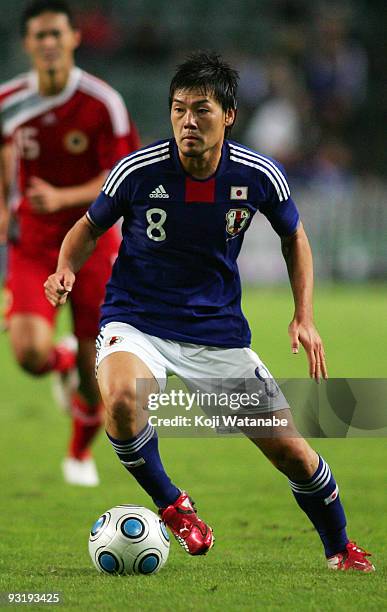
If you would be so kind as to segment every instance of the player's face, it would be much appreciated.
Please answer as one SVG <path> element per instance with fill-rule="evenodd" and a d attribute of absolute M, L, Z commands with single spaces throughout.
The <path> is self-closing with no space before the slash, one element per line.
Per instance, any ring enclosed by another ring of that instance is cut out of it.
<path fill-rule="evenodd" d="M 221 148 L 224 138 L 225 128 L 233 124 L 235 117 L 235 111 L 231 109 L 225 112 L 220 104 L 211 94 L 193 90 L 177 90 L 174 95 L 171 110 L 171 120 L 175 139 L 181 155 L 185 157 L 202 157 L 209 151 Z"/>
<path fill-rule="evenodd" d="M 65 14 L 49 12 L 45 12 L 38 16 L 30 19 L 27 24 L 27 32 L 24 39 L 24 46 L 31 59 L 33 66 L 38 72 L 42 71 L 57 70 L 67 70 L 72 66 L 74 51 L 79 44 L 80 40 L 80 33 L 72 28 Z"/>

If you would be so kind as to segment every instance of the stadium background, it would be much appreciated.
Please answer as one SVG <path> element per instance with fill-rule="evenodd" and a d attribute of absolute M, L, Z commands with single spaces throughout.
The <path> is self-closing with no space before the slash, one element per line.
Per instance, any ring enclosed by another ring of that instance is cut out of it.
<path fill-rule="evenodd" d="M 137 124 L 144 144 L 170 135 L 167 102 L 168 83 L 175 66 L 190 50 L 200 47 L 218 50 L 239 69 L 241 75 L 238 118 L 233 134 L 234 138 L 280 160 L 288 171 L 294 197 L 298 203 L 316 254 L 316 272 L 321 278 L 360 280 L 384 277 L 387 271 L 386 243 L 383 239 L 387 232 L 386 186 L 382 178 L 386 168 L 386 149 L 382 130 L 384 53 L 383 48 L 383 3 L 379 1 L 345 0 L 334 2 L 315 0 L 223 0 L 220 10 L 219 2 L 204 0 L 183 0 L 171 6 L 167 0 L 102 0 L 97 3 L 85 0 L 73 3 L 83 35 L 83 43 L 77 55 L 80 66 L 106 79 L 122 93 Z M 244 276 L 250 282 L 276 282 L 285 278 L 285 272 L 275 238 L 263 219 L 257 218 L 259 242 L 254 231 L 248 232 L 241 264 Z M 18 18 L 24 2 L 3 0 L 0 28 L 1 81 L 10 78 L 27 67 L 18 35 Z M 259 267 L 254 263 L 263 251 L 266 264 Z"/>
<path fill-rule="evenodd" d="M 385 322 L 387 255 L 386 159 L 383 132 L 383 21 L 384 3 L 379 1 L 257 0 L 230 1 L 183 0 L 173 5 L 165 0 L 73 1 L 84 40 L 77 54 L 77 64 L 107 80 L 122 93 L 137 124 L 144 144 L 170 135 L 167 101 L 168 84 L 176 64 L 192 49 L 205 48 L 221 52 L 241 73 L 238 120 L 232 137 L 279 159 L 286 166 L 294 198 L 299 206 L 314 252 L 317 281 L 316 304 L 318 325 L 326 343 L 331 376 L 385 377 L 387 332 Z M 325 574 L 318 545 L 307 524 L 284 489 L 283 479 L 261 460 L 257 463 L 259 493 L 251 466 L 257 455 L 240 440 L 200 441 L 189 447 L 186 440 L 163 441 L 165 460 L 182 480 L 185 467 L 176 465 L 176 455 L 184 454 L 203 516 L 212 516 L 220 536 L 213 554 L 203 566 L 174 549 L 165 576 L 145 584 L 96 583 L 84 543 L 86 530 L 98 513 L 115 504 L 133 501 L 149 505 L 149 501 L 133 486 L 128 500 L 128 480 L 101 436 L 96 448 L 103 483 L 99 491 L 77 491 L 62 484 L 58 467 L 62 454 L 67 420 L 53 410 L 49 381 L 37 381 L 18 371 L 11 357 L 5 333 L 0 340 L 3 471 L 1 479 L 2 515 L 12 517 L 2 538 L 0 590 L 45 590 L 48 586 L 63 591 L 68 605 L 116 610 L 125 593 L 141 599 L 142 610 L 155 609 L 227 609 L 322 609 L 328 579 L 333 596 L 323 610 L 345 609 L 354 592 L 359 608 L 380 609 L 386 564 L 381 517 L 385 509 L 385 475 L 383 471 L 385 440 L 318 441 L 317 448 L 331 461 L 343 488 L 356 493 L 345 498 L 353 526 L 378 557 L 378 581 L 360 585 L 353 576 L 343 583 Z M 257 218 L 246 239 L 240 263 L 247 290 L 245 308 L 253 328 L 254 345 L 277 376 L 304 376 L 307 367 L 301 354 L 296 363 L 290 355 L 286 330 L 291 312 L 291 300 L 278 240 L 263 218 Z M 1 82 L 28 68 L 17 31 L 23 0 L 2 0 L 0 30 Z M 244 498 L 244 516 L 237 516 L 232 500 Z M 191 468 L 198 454 L 209 459 L 199 470 Z M 306 546 L 313 579 L 301 553 Z M 66 329 L 66 313 L 60 323 L 61 332 Z M 62 537 L 58 538 L 56 519 L 61 523 Z M 256 566 L 263 579 L 256 585 Z M 219 509 L 212 506 L 215 491 Z M 251 526 L 249 514 L 259 519 Z M 297 526 L 289 536 L 288 524 Z M 192 583 L 201 585 L 192 593 Z"/>

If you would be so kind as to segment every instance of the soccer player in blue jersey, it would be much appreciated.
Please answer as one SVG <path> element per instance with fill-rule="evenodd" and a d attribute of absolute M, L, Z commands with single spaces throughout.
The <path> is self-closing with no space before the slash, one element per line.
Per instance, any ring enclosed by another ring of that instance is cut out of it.
<path fill-rule="evenodd" d="M 148 394 L 163 391 L 168 374 L 175 374 L 184 381 L 212 378 L 263 381 L 271 376 L 256 353 L 250 349 L 250 330 L 241 310 L 241 287 L 236 260 L 253 215 L 258 211 L 266 216 L 281 240 L 295 302 L 295 313 L 289 328 L 292 351 L 297 352 L 301 343 L 308 357 L 310 376 L 318 380 L 327 376 L 323 344 L 313 323 L 312 304 L 313 271 L 311 251 L 282 167 L 276 162 L 226 138 L 236 118 L 237 73 L 217 55 L 197 53 L 188 58 L 178 69 L 171 82 L 169 101 L 174 138 L 157 142 L 121 160 L 110 173 L 99 196 L 82 219 L 69 231 L 62 245 L 57 270 L 45 283 L 46 296 L 54 306 L 63 304 L 75 281 L 76 274 L 92 252 L 99 237 L 121 218 L 123 239 L 102 306 L 101 331 L 98 341 L 97 373 L 99 386 L 106 409 L 106 429 L 108 437 L 121 462 L 155 502 L 163 519 L 182 546 L 192 555 L 204 554 L 213 546 L 213 531 L 198 516 L 189 495 L 174 485 L 164 469 L 159 455 L 157 433 L 147 420 Z M 263 397 L 256 412 L 287 415 L 288 423 L 280 436 L 267 437 L 248 435 L 253 442 L 288 479 L 295 498 L 320 534 L 330 569 L 371 571 L 375 568 L 367 559 L 368 554 L 349 540 L 346 534 L 346 521 L 337 486 L 328 464 L 295 431 L 284 395 L 279 391 L 275 398 Z"/>

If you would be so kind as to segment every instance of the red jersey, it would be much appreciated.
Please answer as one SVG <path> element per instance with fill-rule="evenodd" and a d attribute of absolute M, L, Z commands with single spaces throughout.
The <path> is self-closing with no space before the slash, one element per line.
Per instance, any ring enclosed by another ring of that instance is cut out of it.
<path fill-rule="evenodd" d="M 59 94 L 51 96 L 40 96 L 38 89 L 38 78 L 36 72 L 32 72 L 19 76 L 0 87 L 0 143 L 14 143 L 17 154 L 15 180 L 12 186 L 12 205 L 16 209 L 20 224 L 21 241 L 26 246 L 31 242 L 35 248 L 40 245 L 51 248 L 59 247 L 67 231 L 84 214 L 88 206 L 68 208 L 54 213 L 40 214 L 33 211 L 25 194 L 31 176 L 36 176 L 57 187 L 76 186 L 84 183 L 112 167 L 118 159 L 140 147 L 137 130 L 129 118 L 121 96 L 106 83 L 75 66 L 71 71 L 67 85 Z"/>

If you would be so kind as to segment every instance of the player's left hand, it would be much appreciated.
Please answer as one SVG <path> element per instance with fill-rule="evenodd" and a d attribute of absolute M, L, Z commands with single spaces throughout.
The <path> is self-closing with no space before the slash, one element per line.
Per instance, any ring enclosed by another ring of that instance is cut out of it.
<path fill-rule="evenodd" d="M 305 350 L 309 364 L 309 376 L 319 382 L 321 378 L 327 379 L 328 375 L 323 344 L 319 334 L 312 321 L 305 322 L 301 322 L 294 318 L 289 326 L 288 330 L 291 341 L 292 353 L 298 353 L 300 342 Z"/>
<path fill-rule="evenodd" d="M 45 294 L 48 301 L 55 307 L 65 304 L 68 296 L 71 291 L 75 281 L 75 275 L 70 269 L 66 268 L 56 272 L 48 277 L 44 284 Z"/>
<path fill-rule="evenodd" d="M 29 185 L 26 191 L 26 195 L 30 202 L 31 206 L 35 212 L 45 214 L 55 212 L 62 208 L 60 189 L 55 187 L 42 179 L 37 177 L 31 177 Z"/>

